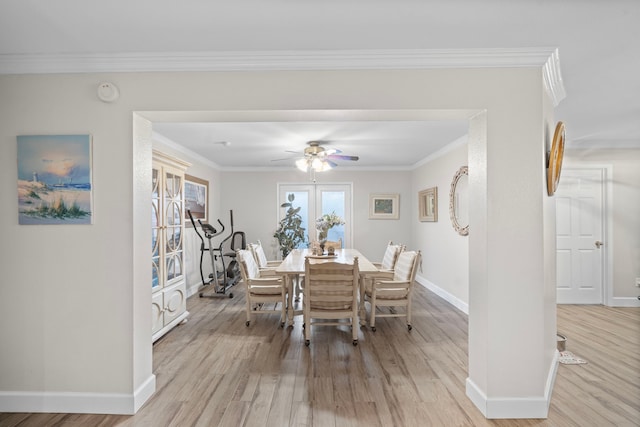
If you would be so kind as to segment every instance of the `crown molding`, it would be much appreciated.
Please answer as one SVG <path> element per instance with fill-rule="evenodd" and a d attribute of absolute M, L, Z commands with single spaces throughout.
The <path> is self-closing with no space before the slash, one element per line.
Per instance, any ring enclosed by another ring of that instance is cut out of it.
<path fill-rule="evenodd" d="M 545 88 L 553 103 L 555 108 L 566 96 L 566 92 L 563 83 L 560 66 L 559 54 L 558 49 L 555 49 L 549 56 L 543 67 L 543 76 Z"/>
<path fill-rule="evenodd" d="M 397 49 L 375 50 L 320 50 L 298 51 L 236 51 L 170 52 L 60 54 L 0 54 L 0 74 L 111 72 L 167 71 L 236 71 L 259 70 L 310 70 L 430 68 L 505 67 L 518 67 L 541 66 L 558 50 L 554 48 L 539 48 L 505 49 L 494 48 L 490 49 Z"/>
<path fill-rule="evenodd" d="M 437 159 L 458 148 L 468 144 L 468 134 L 466 134 L 449 143 L 443 147 L 428 156 L 414 164 L 410 169 L 416 169 L 432 161 Z"/>
<path fill-rule="evenodd" d="M 187 148 L 160 134 L 153 130 L 151 137 L 152 141 L 156 141 L 161 143 L 176 151 L 186 155 L 195 160 L 200 162 L 209 167 L 215 170 L 221 170 L 220 166 L 214 162 Z"/>
<path fill-rule="evenodd" d="M 542 67 L 546 89 L 555 106 L 566 96 L 561 75 L 558 48 L 537 48 L 443 49 L 336 50 L 286 51 L 260 51 L 125 53 L 51 54 L 0 54 L 0 74 L 100 73 L 109 72 L 165 72 L 188 71 L 261 71 L 409 69 L 467 68 L 505 68 Z"/>

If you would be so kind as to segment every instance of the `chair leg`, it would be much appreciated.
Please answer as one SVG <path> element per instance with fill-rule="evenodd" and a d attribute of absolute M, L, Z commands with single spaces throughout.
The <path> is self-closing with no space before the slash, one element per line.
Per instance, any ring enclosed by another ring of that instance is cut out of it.
<path fill-rule="evenodd" d="M 249 297 L 248 292 L 247 290 L 246 301 L 246 324 L 247 328 L 250 324 L 251 318 L 251 314 L 252 308 L 251 309 L 250 295 Z"/>
<path fill-rule="evenodd" d="M 310 342 L 311 323 L 309 317 L 308 308 L 306 305 L 307 302 L 305 300 L 305 306 L 303 310 L 303 320 L 305 343 L 306 346 L 309 346 Z"/>
<path fill-rule="evenodd" d="M 286 311 L 286 293 L 284 289 L 282 290 L 281 299 L 281 312 L 280 325 L 281 329 L 285 325 L 287 312 Z"/>
<path fill-rule="evenodd" d="M 359 321 L 360 325 L 365 326 L 366 324 L 366 317 L 365 294 L 365 285 L 364 281 L 369 279 L 364 278 L 366 279 L 362 279 L 362 283 L 360 285 L 360 289 L 359 312 Z"/>
<path fill-rule="evenodd" d="M 359 308 L 356 306 L 354 307 L 353 308 L 353 312 L 351 321 L 352 329 L 352 334 L 353 344 L 355 347 L 358 343 L 358 332 L 359 328 L 357 327 L 358 323 L 358 312 Z"/>
<path fill-rule="evenodd" d="M 376 296 L 375 289 L 374 289 L 371 296 L 370 303 L 370 316 L 369 314 L 370 322 L 370 326 L 372 331 L 375 332 L 376 330 L 375 324 L 376 302 Z"/>

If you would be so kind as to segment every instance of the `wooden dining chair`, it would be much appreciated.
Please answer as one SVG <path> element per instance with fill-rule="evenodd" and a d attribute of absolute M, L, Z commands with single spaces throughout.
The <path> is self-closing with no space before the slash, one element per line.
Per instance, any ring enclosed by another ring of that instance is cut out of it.
<path fill-rule="evenodd" d="M 361 296 L 362 311 L 365 312 L 365 301 L 368 300 L 370 305 L 369 323 L 372 331 L 376 331 L 375 321 L 377 317 L 406 317 L 408 331 L 412 329 L 411 320 L 411 307 L 413 286 L 418 267 L 421 260 L 421 251 L 404 251 L 399 254 L 395 267 L 392 279 L 381 278 L 379 277 L 369 281 L 365 281 L 365 288 Z M 388 307 L 392 309 L 387 313 L 377 313 L 378 307 Z M 396 311 L 397 306 L 405 308 L 400 312 Z"/>
<path fill-rule="evenodd" d="M 386 248 L 381 262 L 375 262 L 371 263 L 380 271 L 385 272 L 393 272 L 397 259 L 400 253 L 405 249 L 404 245 L 397 244 L 393 244 L 393 242 L 389 241 Z"/>
<path fill-rule="evenodd" d="M 376 273 L 367 274 L 364 278 L 364 284 L 366 285 L 360 287 L 360 322 L 362 325 L 366 325 L 365 314 L 365 309 L 364 305 L 365 297 L 364 293 L 367 286 L 371 287 L 371 281 L 384 279 L 389 280 L 393 280 L 394 270 L 399 254 L 405 250 L 405 246 L 400 244 L 395 244 L 390 240 L 387 245 L 381 262 L 371 262 L 377 269 Z"/>
<path fill-rule="evenodd" d="M 341 263 L 332 261 L 318 262 L 311 262 L 309 258 L 305 258 L 305 279 L 303 308 L 305 345 L 309 346 L 312 326 L 343 325 L 347 324 L 351 326 L 353 345 L 357 345 L 358 341 L 358 285 L 359 273 L 358 260 L 356 256 L 352 264 Z M 348 320 L 348 323 L 338 321 L 344 319 Z"/>
<path fill-rule="evenodd" d="M 246 286 L 246 327 L 250 325 L 252 315 L 280 313 L 280 327 L 284 326 L 286 315 L 286 285 L 281 277 L 273 275 L 264 277 L 262 276 L 259 268 L 250 250 L 237 250 L 237 257 L 239 263 L 242 279 Z M 267 303 L 274 303 L 272 310 L 264 305 Z"/>
<path fill-rule="evenodd" d="M 280 265 L 282 261 L 276 260 L 267 260 L 267 258 L 260 240 L 257 240 L 257 242 L 248 244 L 250 249 L 259 268 L 262 275 L 275 275 L 275 269 Z"/>

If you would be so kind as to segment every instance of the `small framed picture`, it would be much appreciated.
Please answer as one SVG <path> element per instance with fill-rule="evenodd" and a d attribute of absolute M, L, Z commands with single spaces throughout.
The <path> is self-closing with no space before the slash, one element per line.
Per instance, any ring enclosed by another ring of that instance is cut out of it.
<path fill-rule="evenodd" d="M 424 222 L 437 222 L 438 207 L 437 204 L 437 187 L 432 187 L 419 192 L 419 221 Z"/>
<path fill-rule="evenodd" d="M 208 191 L 209 185 L 208 181 L 189 175 L 185 175 L 185 223 L 187 226 L 191 226 L 191 222 L 187 210 L 190 210 L 194 220 L 200 219 L 203 223 L 207 223 L 208 215 Z"/>
<path fill-rule="evenodd" d="M 369 204 L 369 219 L 399 219 L 399 194 L 371 194 Z"/>

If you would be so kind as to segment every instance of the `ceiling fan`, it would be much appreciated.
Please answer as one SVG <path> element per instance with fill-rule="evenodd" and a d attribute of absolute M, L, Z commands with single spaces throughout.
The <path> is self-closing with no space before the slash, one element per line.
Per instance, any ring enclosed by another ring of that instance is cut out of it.
<path fill-rule="evenodd" d="M 341 154 L 340 150 L 333 148 L 326 148 L 321 145 L 321 141 L 310 141 L 304 150 L 303 157 L 299 158 L 295 163 L 298 168 L 305 172 L 310 171 L 317 172 L 329 170 L 338 165 L 334 160 L 342 160 L 355 161 L 359 160 L 359 156 L 345 155 Z M 279 160 L 289 160 L 287 159 L 276 159 Z"/>

